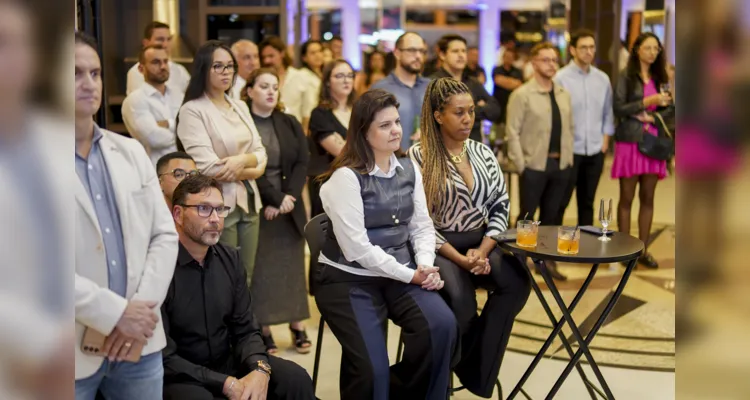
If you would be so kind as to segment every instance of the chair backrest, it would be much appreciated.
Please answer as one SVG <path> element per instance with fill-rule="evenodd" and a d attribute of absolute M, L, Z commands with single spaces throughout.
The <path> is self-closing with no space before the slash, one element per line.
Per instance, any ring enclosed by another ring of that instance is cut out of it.
<path fill-rule="evenodd" d="M 309 294 L 314 295 L 315 272 L 318 264 L 317 260 L 325 241 L 328 227 L 328 219 L 326 213 L 322 213 L 312 218 L 305 226 L 304 231 L 305 236 L 310 252 L 310 259 L 308 276 Z"/>

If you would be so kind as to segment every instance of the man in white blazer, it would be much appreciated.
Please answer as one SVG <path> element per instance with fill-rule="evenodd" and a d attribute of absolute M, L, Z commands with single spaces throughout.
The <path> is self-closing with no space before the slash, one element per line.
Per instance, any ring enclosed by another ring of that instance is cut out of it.
<path fill-rule="evenodd" d="M 93 400 L 99 390 L 107 399 L 124 399 L 154 400 L 162 398 L 163 374 L 161 351 L 166 344 L 163 326 L 158 316 L 160 304 L 164 299 L 174 271 L 178 247 L 178 237 L 169 211 L 164 202 L 153 165 L 141 145 L 136 141 L 99 128 L 92 119 L 100 107 L 102 90 L 101 65 L 96 43 L 89 37 L 76 32 L 75 59 L 76 156 L 75 161 L 78 180 L 73 188 L 76 200 L 75 281 L 75 305 L 76 335 L 75 356 L 76 400 Z M 105 357 L 85 354 L 81 350 L 81 341 L 86 329 L 92 329 L 107 336 L 103 351 Z M 140 360 L 136 363 L 124 361 L 132 349 L 140 348 L 143 343 Z"/>
<path fill-rule="evenodd" d="M 168 52 L 163 47 L 150 45 L 144 48 L 139 55 L 139 68 L 146 82 L 127 96 L 122 105 L 122 116 L 128 132 L 143 145 L 149 155 L 154 166 L 163 155 L 177 151 L 175 133 L 176 119 L 185 94 L 179 89 L 168 83 L 170 75 Z"/>

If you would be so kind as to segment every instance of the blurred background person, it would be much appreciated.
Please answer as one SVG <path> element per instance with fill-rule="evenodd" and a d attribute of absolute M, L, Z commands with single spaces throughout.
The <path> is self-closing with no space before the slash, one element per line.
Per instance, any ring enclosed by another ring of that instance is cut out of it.
<path fill-rule="evenodd" d="M 127 95 L 122 105 L 122 114 L 123 120 L 130 135 L 141 143 L 155 165 L 163 155 L 176 151 L 176 119 L 185 94 L 180 89 L 172 87 L 168 83 L 170 75 L 168 53 L 163 47 L 153 45 L 145 47 L 139 55 L 139 71 L 143 74 L 144 84 Z"/>
<path fill-rule="evenodd" d="M 323 64 L 324 65 L 332 61 L 333 59 L 333 54 L 330 48 L 325 46 L 322 50 Z"/>
<path fill-rule="evenodd" d="M 355 82 L 355 90 L 360 95 L 369 90 L 372 85 L 386 77 L 387 74 L 385 66 L 385 53 L 375 50 L 366 57 L 365 67 L 363 72 L 358 72 Z"/>
<path fill-rule="evenodd" d="M 661 85 L 669 82 L 666 69 L 665 55 L 659 39 L 652 33 L 647 32 L 639 35 L 634 43 L 627 67 L 619 76 L 614 93 L 614 114 L 618 119 L 615 135 L 614 157 L 611 176 L 620 181 L 620 193 L 617 216 L 618 230 L 630 235 L 632 201 L 639 186 L 638 238 L 647 246 L 645 253 L 638 258 L 639 264 L 649 268 L 658 268 L 658 261 L 647 251 L 654 209 L 654 198 L 657 182 L 667 177 L 667 161 L 647 157 L 639 151 L 638 144 L 644 134 L 658 135 L 654 113 L 659 112 L 666 120 L 675 114 L 671 96 L 668 91 L 660 91 Z"/>
<path fill-rule="evenodd" d="M 373 84 L 370 89 L 383 89 L 391 93 L 396 97 L 400 104 L 398 111 L 400 116 L 402 129 L 401 144 L 402 149 L 408 149 L 414 141 L 418 141 L 420 136 L 419 127 L 419 120 L 426 88 L 430 80 L 421 74 L 427 52 L 426 43 L 420 35 L 414 32 L 405 32 L 396 40 L 393 54 L 396 60 L 396 67 L 387 77 Z"/>
<path fill-rule="evenodd" d="M 73 288 L 76 240 L 76 202 L 69 189 L 80 184 L 73 167 L 75 160 L 65 149 L 73 148 L 75 139 L 73 119 L 78 110 L 77 102 L 69 102 L 75 92 L 70 77 L 75 69 L 74 42 L 70 40 L 69 20 L 60 17 L 70 7 L 39 1 L 0 1 L 0 143 L 0 184 L 4 188 L 0 206 L 7 211 L 0 218 L 0 256 L 3 260 L 0 269 L 0 399 L 74 399 L 76 365 L 71 346 L 81 346 L 70 323 L 75 319 Z"/>
<path fill-rule="evenodd" d="M 423 68 L 422 75 L 427 77 L 431 76 L 442 68 L 442 62 L 439 56 L 439 52 L 440 52 L 438 44 L 435 44 L 433 48 L 433 54 L 432 58 L 427 58 L 428 54 L 426 51 L 423 61 Z M 426 43 L 425 41 L 425 46 L 427 46 Z"/>
<path fill-rule="evenodd" d="M 566 89 L 570 94 L 572 102 L 574 123 L 574 161 L 570 179 L 563 197 L 557 220 L 557 225 L 562 225 L 565 211 L 575 190 L 577 203 L 578 225 L 583 226 L 594 225 L 594 204 L 597 188 L 603 171 L 605 156 L 609 148 L 610 137 L 614 134 L 614 118 L 612 105 L 613 97 L 611 84 L 608 75 L 593 65 L 595 58 L 596 50 L 595 33 L 585 29 L 572 32 L 569 49 L 573 59 L 555 75 L 554 82 Z"/>
<path fill-rule="evenodd" d="M 531 51 L 532 62 L 535 70 L 534 78 L 511 93 L 508 106 L 506 125 L 509 157 L 519 172 L 520 200 L 520 219 L 533 218 L 539 208 L 539 220 L 542 225 L 555 225 L 572 169 L 573 160 L 574 126 L 571 98 L 569 92 L 560 85 L 555 85 L 553 79 L 558 67 L 558 51 L 550 42 L 543 42 L 534 46 Z M 546 265 L 553 277 L 558 280 L 567 280 L 566 276 L 559 272 L 554 261 L 547 261 Z"/>
<path fill-rule="evenodd" d="M 344 59 L 343 52 L 343 38 L 337 35 L 332 37 L 328 43 L 331 51 L 331 55 L 333 60 Z"/>
<path fill-rule="evenodd" d="M 156 171 L 165 200 L 170 210 L 172 210 L 172 196 L 177 185 L 188 176 L 198 174 L 199 172 L 193 158 L 185 152 L 177 151 L 163 156 L 157 161 Z"/>
<path fill-rule="evenodd" d="M 162 22 L 154 21 L 145 26 L 142 42 L 142 47 L 146 47 L 152 45 L 157 45 L 163 47 L 169 53 L 171 49 L 172 36 L 170 32 L 170 26 Z M 176 89 L 182 92 L 185 92 L 191 77 L 186 68 L 180 64 L 169 60 L 170 80 L 167 82 Z M 126 94 L 129 94 L 144 83 L 144 77 L 139 68 L 139 63 L 137 63 L 127 72 Z"/>
<path fill-rule="evenodd" d="M 507 47 L 502 54 L 502 64 L 493 69 L 492 74 L 494 86 L 493 91 L 493 96 L 499 105 L 500 111 L 500 117 L 496 120 L 497 124 L 495 128 L 496 135 L 495 140 L 496 144 L 500 138 L 501 144 L 505 140 L 505 127 L 508 101 L 512 92 L 523 84 L 524 80 L 522 71 L 514 66 L 516 58 L 516 51 L 514 47 Z"/>
<path fill-rule="evenodd" d="M 323 78 L 318 105 L 311 114 L 309 148 L 311 156 L 308 172 L 308 176 L 315 177 L 327 171 L 335 157 L 339 155 L 344 146 L 352 110 L 352 105 L 356 96 L 354 89 L 354 70 L 347 61 L 339 59 L 326 65 L 323 72 Z M 311 205 L 311 218 L 324 212 L 322 206 L 319 193 L 321 184 L 317 179 L 311 179 L 308 184 Z"/>
<path fill-rule="evenodd" d="M 236 100 L 241 100 L 242 95 L 247 84 L 247 81 L 252 71 L 260 67 L 259 50 L 257 45 L 252 41 L 245 39 L 240 39 L 234 43 L 231 47 L 232 52 L 237 62 L 237 71 L 235 81 L 231 93 L 232 98 Z"/>
<path fill-rule="evenodd" d="M 440 269 L 445 285 L 440 293 L 454 312 L 459 325 L 461 340 L 461 360 L 454 369 L 464 387 L 476 395 L 487 398 L 491 397 L 510 336 L 514 318 L 523 308 L 530 292 L 530 282 L 525 267 L 512 255 L 504 255 L 492 237 L 507 230 L 509 221 L 509 199 L 503 174 L 491 150 L 486 146 L 469 138 L 474 117 L 474 103 L 469 87 L 451 78 L 440 78 L 429 83 L 423 108 L 422 128 L 423 138 L 409 150 L 409 156 L 420 167 L 423 174 L 427 207 L 436 229 L 438 254 L 434 263 Z M 488 290 L 488 298 L 478 317 L 476 291 L 479 286 Z"/>
<path fill-rule="evenodd" d="M 177 251 L 177 233 L 161 194 L 152 163 L 141 145 L 134 140 L 98 127 L 93 118 L 100 106 L 102 94 L 101 65 L 96 42 L 91 38 L 77 32 L 75 36 L 75 99 L 76 109 L 75 132 L 75 170 L 79 179 L 73 188 L 76 200 L 75 295 L 75 399 L 93 400 L 100 390 L 106 399 L 129 398 L 156 400 L 162 397 L 163 375 L 161 351 L 166 345 L 166 339 L 158 308 L 164 299 L 173 274 Z M 83 353 L 81 342 L 89 329 L 106 336 L 101 355 Z M 125 361 L 132 351 L 141 351 L 141 358 L 136 362 Z"/>
<path fill-rule="evenodd" d="M 439 55 L 442 64 L 442 68 L 435 73 L 431 78 L 451 77 L 456 80 L 465 84 L 469 87 L 476 106 L 475 110 L 476 116 L 474 120 L 470 139 L 481 142 L 485 141 L 482 132 L 482 121 L 487 120 L 494 121 L 498 119 L 501 113 L 500 108 L 496 100 L 489 94 L 481 83 L 475 79 L 463 74 L 467 64 L 467 42 L 462 36 L 454 34 L 449 34 L 444 36 L 438 41 Z"/>
<path fill-rule="evenodd" d="M 269 326 L 288 322 L 295 348 L 299 353 L 309 353 L 311 345 L 302 322 L 309 317 L 305 268 L 305 247 L 304 228 L 306 221 L 304 205 L 301 197 L 307 174 L 309 157 L 307 139 L 298 121 L 293 117 L 281 111 L 279 105 L 279 79 L 274 69 L 262 68 L 251 74 L 246 91 L 248 106 L 264 145 L 268 159 L 265 174 L 256 180 L 264 207 L 261 214 L 256 265 L 250 289 L 254 303 L 253 311 L 262 327 L 263 340 L 270 354 L 278 352 Z"/>
<path fill-rule="evenodd" d="M 501 32 L 500 37 L 500 46 L 497 51 L 496 56 L 496 66 L 502 66 L 504 63 L 504 55 L 505 51 L 509 49 L 517 52 L 517 48 L 515 38 L 515 32 Z"/>
<path fill-rule="evenodd" d="M 479 52 L 477 47 L 469 47 L 467 53 L 467 59 L 466 66 L 464 70 L 464 75 L 475 79 L 483 85 L 486 81 L 486 74 L 483 67 L 479 65 Z"/>
<path fill-rule="evenodd" d="M 230 48 L 219 41 L 209 41 L 198 49 L 194 61 L 194 72 L 179 115 L 177 134 L 184 151 L 194 159 L 202 174 L 212 176 L 222 183 L 225 204 L 232 209 L 227 217 L 221 239 L 226 245 L 240 248 L 242 259 L 246 269 L 248 281 L 252 279 L 259 234 L 259 215 L 262 205 L 256 181 L 265 171 L 267 157 L 261 138 L 245 103 L 232 99 L 229 95 L 235 75 L 236 62 Z"/>
<path fill-rule="evenodd" d="M 319 85 L 322 74 L 322 69 L 324 64 L 323 53 L 323 47 L 321 42 L 317 40 L 310 40 L 302 44 L 300 52 L 302 59 L 302 71 L 317 78 L 316 84 Z"/>
<path fill-rule="evenodd" d="M 285 112 L 294 116 L 302 125 L 306 132 L 309 122 L 310 114 L 317 104 L 317 96 L 320 90 L 315 85 L 316 81 L 306 79 L 302 71 L 292 67 L 292 61 L 287 52 L 287 48 L 284 42 L 277 36 L 267 36 L 259 45 L 262 66 L 275 69 L 280 79 L 280 85 L 281 101 L 285 107 Z"/>

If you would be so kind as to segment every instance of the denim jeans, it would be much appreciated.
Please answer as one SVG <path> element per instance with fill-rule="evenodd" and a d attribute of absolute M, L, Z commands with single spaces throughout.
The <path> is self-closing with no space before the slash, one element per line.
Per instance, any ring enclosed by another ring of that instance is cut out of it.
<path fill-rule="evenodd" d="M 90 377 L 75 381 L 75 400 L 94 400 L 99 389 L 107 400 L 162 400 L 163 375 L 162 352 L 158 351 L 141 358 L 138 363 L 124 362 L 111 362 L 105 359 L 98 371 Z"/>

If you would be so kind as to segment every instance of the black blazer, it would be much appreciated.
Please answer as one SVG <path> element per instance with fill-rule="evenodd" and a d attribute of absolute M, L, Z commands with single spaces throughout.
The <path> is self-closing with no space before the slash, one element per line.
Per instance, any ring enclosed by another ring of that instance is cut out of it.
<path fill-rule="evenodd" d="M 620 73 L 614 92 L 613 107 L 614 114 L 617 120 L 617 125 L 614 137 L 615 141 L 620 142 L 639 142 L 643 134 L 643 123 L 634 117 L 645 110 L 643 103 L 644 93 L 644 85 L 641 79 L 637 79 L 631 83 L 632 79 L 627 74 L 625 70 Z M 674 117 L 675 110 L 674 103 L 668 106 L 656 108 L 656 113 L 659 113 L 667 123 Z"/>
<path fill-rule="evenodd" d="M 275 110 L 272 114 L 273 125 L 280 144 L 282 177 L 282 191 L 277 190 L 264 175 L 260 177 L 256 181 L 263 204 L 279 208 L 286 194 L 296 197 L 295 209 L 291 213 L 298 231 L 303 235 L 306 218 L 304 206 L 302 199 L 302 190 L 306 180 L 309 157 L 307 139 L 300 124 L 295 117 Z"/>

